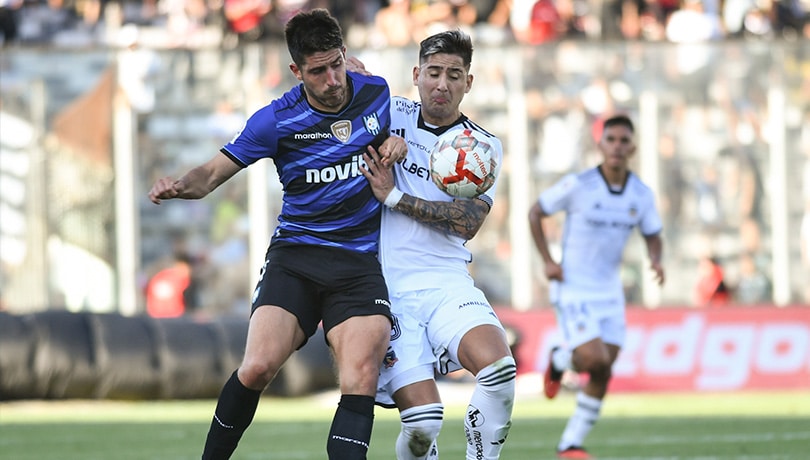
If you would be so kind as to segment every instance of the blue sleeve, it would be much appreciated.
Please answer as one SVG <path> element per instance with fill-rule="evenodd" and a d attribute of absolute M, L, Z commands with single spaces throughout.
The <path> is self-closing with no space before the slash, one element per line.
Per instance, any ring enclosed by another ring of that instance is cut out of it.
<path fill-rule="evenodd" d="M 236 134 L 232 140 L 223 146 L 223 150 L 227 152 L 233 158 L 244 165 L 247 166 L 263 158 L 272 158 L 276 155 L 278 142 L 277 133 L 277 125 L 274 112 L 270 106 L 266 106 L 253 114 L 247 121 L 243 128 Z"/>

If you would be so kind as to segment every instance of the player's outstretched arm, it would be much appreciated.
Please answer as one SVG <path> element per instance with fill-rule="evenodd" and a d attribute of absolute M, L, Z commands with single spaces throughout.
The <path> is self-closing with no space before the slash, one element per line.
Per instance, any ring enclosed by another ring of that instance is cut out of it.
<path fill-rule="evenodd" d="M 179 198 L 184 199 L 199 199 L 204 197 L 235 174 L 242 168 L 224 154 L 218 153 L 214 158 L 199 166 L 194 168 L 178 179 L 167 177 L 158 179 L 152 187 L 148 195 L 152 202 L 159 205 L 162 200 Z"/>

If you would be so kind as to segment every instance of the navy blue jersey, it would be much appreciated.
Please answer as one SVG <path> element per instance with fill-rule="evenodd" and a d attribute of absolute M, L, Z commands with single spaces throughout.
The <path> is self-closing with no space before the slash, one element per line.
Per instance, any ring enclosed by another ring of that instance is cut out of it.
<path fill-rule="evenodd" d="M 242 130 L 221 151 L 245 167 L 262 158 L 273 158 L 284 191 L 282 207 L 272 241 L 338 247 L 364 253 L 377 252 L 381 210 L 381 206 L 359 168 L 369 144 L 377 148 L 388 135 L 390 124 L 390 91 L 384 78 L 348 73 L 347 81 L 351 88 L 352 98 L 348 106 L 339 113 L 325 113 L 312 108 L 306 99 L 302 83 L 252 115 Z"/>

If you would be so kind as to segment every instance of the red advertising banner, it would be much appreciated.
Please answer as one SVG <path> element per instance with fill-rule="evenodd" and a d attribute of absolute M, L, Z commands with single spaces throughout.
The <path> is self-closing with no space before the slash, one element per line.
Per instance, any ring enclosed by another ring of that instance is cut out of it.
<path fill-rule="evenodd" d="M 610 391 L 723 391 L 765 389 L 810 389 L 810 309 L 806 306 L 788 307 L 730 307 L 714 309 L 665 308 L 654 310 L 627 308 L 627 333 L 624 346 L 614 367 Z M 516 330 L 520 337 L 516 350 L 519 373 L 543 372 L 547 365 L 549 349 L 562 343 L 562 337 L 556 327 L 554 312 L 550 309 L 521 312 L 510 309 L 496 309 L 504 324 Z"/>

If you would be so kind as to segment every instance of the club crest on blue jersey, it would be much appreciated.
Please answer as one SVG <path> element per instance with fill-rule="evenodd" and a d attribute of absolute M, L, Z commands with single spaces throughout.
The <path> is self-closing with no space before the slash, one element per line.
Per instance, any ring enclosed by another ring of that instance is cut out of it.
<path fill-rule="evenodd" d="M 380 133 L 380 123 L 376 113 L 372 113 L 371 115 L 365 116 L 364 115 L 363 120 L 366 131 L 375 136 Z"/>
<path fill-rule="evenodd" d="M 347 120 L 341 120 L 334 123 L 330 126 L 331 130 L 335 137 L 339 139 L 341 142 L 346 143 L 350 138 L 352 132 L 352 128 L 351 121 Z"/>

